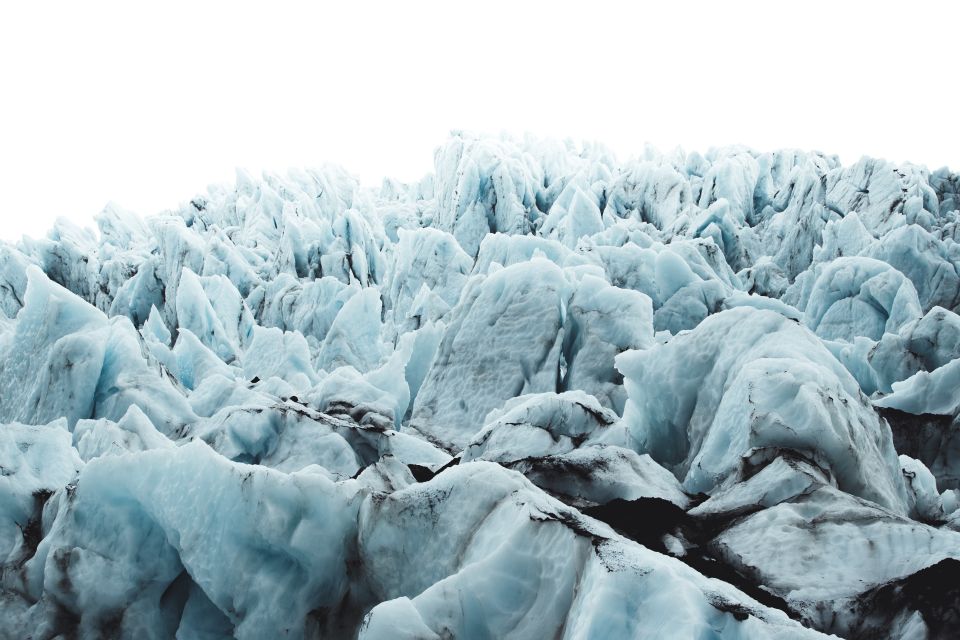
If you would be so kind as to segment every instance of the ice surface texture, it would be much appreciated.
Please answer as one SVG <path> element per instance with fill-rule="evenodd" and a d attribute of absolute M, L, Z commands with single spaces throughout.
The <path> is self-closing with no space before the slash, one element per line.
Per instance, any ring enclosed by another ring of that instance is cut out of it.
<path fill-rule="evenodd" d="M 599 638 L 956 638 L 960 623 L 960 176 L 865 158 L 848 168 L 824 154 L 727 148 L 701 154 L 652 152 L 622 163 L 601 146 L 454 135 L 435 155 L 435 171 L 418 182 L 368 189 L 339 167 L 254 178 L 245 173 L 174 210 L 144 219 L 111 204 L 97 218 L 98 232 L 60 221 L 47 236 L 0 247 L 0 638 L 292 639 Z"/>

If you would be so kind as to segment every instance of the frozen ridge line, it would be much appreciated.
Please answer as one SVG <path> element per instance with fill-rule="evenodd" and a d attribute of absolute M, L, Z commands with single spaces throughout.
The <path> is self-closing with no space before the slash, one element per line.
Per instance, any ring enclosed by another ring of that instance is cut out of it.
<path fill-rule="evenodd" d="M 418 182 L 365 189 L 338 166 L 253 178 L 245 173 L 172 211 L 144 219 L 108 205 L 91 231 L 61 220 L 47 236 L 0 247 L 0 639 L 507 638 L 956 638 L 960 626 L 960 175 L 865 158 L 848 167 L 821 153 L 726 148 L 699 154 L 647 152 L 623 163 L 601 146 L 454 135 L 435 153 L 435 171 Z"/>

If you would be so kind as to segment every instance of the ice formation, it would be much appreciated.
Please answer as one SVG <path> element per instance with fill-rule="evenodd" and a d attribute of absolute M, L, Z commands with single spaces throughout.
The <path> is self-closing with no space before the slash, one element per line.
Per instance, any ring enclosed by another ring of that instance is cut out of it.
<path fill-rule="evenodd" d="M 652 152 L 622 163 L 601 146 L 455 134 L 435 155 L 435 171 L 416 183 L 365 188 L 338 166 L 253 178 L 245 173 L 174 210 L 143 219 L 111 204 L 98 216 L 96 232 L 61 220 L 46 237 L 0 246 L 0 638 L 363 639 L 519 638 L 955 638 L 960 630 L 960 175 L 865 158 L 847 168 L 827 154 L 726 148 L 702 154 Z"/>

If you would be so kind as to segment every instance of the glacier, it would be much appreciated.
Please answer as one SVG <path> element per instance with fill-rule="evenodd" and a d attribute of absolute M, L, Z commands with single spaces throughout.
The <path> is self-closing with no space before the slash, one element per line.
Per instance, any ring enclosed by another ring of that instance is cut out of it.
<path fill-rule="evenodd" d="M 646 151 L 623 162 L 602 145 L 455 133 L 436 151 L 433 172 L 415 182 L 365 187 L 338 165 L 254 177 L 238 170 L 234 184 L 214 185 L 177 208 L 144 218 L 110 203 L 89 230 L 61 218 L 44 238 L 0 243 L 0 639 L 508 638 L 955 638 L 960 627 L 960 175 L 866 157 L 847 167 L 827 153 L 728 147 L 698 153 Z"/>

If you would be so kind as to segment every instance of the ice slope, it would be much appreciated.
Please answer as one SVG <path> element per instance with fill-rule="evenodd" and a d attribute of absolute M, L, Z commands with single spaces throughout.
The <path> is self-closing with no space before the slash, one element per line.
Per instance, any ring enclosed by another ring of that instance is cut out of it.
<path fill-rule="evenodd" d="M 256 177 L 246 174 L 148 219 L 109 204 L 88 230 L 61 219 L 45 238 L 0 244 L 0 638 L 685 638 L 843 637 L 954 638 L 960 630 L 960 176 L 867 158 L 845 167 L 834 156 L 796 150 L 763 153 L 740 147 L 663 154 L 651 149 L 622 162 L 602 146 L 455 133 L 436 151 L 433 173 L 416 182 L 365 188 L 339 166 Z"/>

